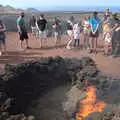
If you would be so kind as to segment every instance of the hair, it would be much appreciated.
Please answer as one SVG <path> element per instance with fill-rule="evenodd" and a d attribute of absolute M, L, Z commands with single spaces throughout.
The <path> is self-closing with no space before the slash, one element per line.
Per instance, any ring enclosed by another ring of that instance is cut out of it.
<path fill-rule="evenodd" d="M 44 18 L 44 14 L 40 14 L 40 17 Z"/>
<path fill-rule="evenodd" d="M 96 10 L 94 13 L 93 11 L 93 15 L 97 15 L 98 13 Z"/>
<path fill-rule="evenodd" d="M 20 16 L 21 14 L 21 16 L 24 15 L 24 12 L 21 12 Z"/>

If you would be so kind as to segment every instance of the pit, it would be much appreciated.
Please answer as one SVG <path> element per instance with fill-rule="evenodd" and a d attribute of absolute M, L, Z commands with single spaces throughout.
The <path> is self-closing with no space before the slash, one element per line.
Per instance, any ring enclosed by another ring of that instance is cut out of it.
<path fill-rule="evenodd" d="M 100 71 L 96 66 L 94 61 L 90 57 L 85 57 L 79 60 L 74 58 L 72 59 L 58 57 L 54 58 L 51 57 L 47 58 L 42 58 L 38 60 L 29 61 L 25 63 L 20 64 L 16 66 L 8 65 L 5 66 L 5 71 L 1 73 L 0 77 L 1 81 L 0 87 L 1 99 L 0 97 L 1 102 L 1 106 L 5 104 L 6 100 L 10 99 L 10 104 L 8 108 L 1 111 L 1 117 L 3 112 L 9 113 L 5 120 L 14 116 L 15 120 L 23 120 L 23 117 L 27 120 L 29 120 L 29 115 L 35 116 L 31 119 L 40 120 L 68 120 L 72 119 L 77 120 L 112 120 L 119 115 L 118 111 L 120 110 L 119 105 L 120 107 L 120 87 L 119 78 L 115 78 L 112 76 L 107 76 Z M 88 91 L 86 89 L 91 86 L 95 89 L 94 96 L 95 100 L 93 106 L 98 105 L 97 107 L 101 107 L 97 104 L 103 102 L 105 105 L 99 110 L 93 111 L 85 117 L 82 116 L 81 119 L 76 118 L 76 114 L 81 114 L 80 112 L 83 106 L 81 102 L 86 99 L 86 95 Z M 21 119 L 18 117 L 22 116 Z"/>

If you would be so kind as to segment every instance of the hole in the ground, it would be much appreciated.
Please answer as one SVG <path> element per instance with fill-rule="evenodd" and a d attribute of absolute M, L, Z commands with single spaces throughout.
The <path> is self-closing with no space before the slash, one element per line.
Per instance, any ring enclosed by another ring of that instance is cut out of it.
<path fill-rule="evenodd" d="M 31 61 L 16 66 L 6 65 L 5 70 L 6 68 L 6 73 L 5 73 L 1 75 L 1 79 L 5 81 L 4 82 L 0 87 L 4 90 L 0 93 L 5 93 L 8 98 L 13 98 L 12 102 L 12 106 L 10 106 L 7 110 L 11 114 L 15 114 L 25 113 L 26 117 L 28 115 L 34 115 L 37 120 L 67 120 L 72 119 L 73 116 L 76 111 L 76 103 L 78 107 L 79 106 L 81 101 L 85 98 L 86 94 L 85 90 L 85 86 L 88 82 L 96 87 L 96 95 L 97 99 L 98 99 L 105 102 L 107 106 L 106 108 L 99 113 L 94 113 L 87 116 L 86 119 L 101 120 L 99 116 L 99 115 L 103 116 L 104 112 L 112 111 L 115 107 L 116 109 L 120 103 L 120 97 L 119 93 L 120 87 L 119 78 L 117 78 L 109 77 L 103 74 L 97 69 L 95 64 L 94 61 L 87 57 L 80 59 L 82 60 L 72 59 L 65 59 L 58 57 L 54 58 L 43 58 L 39 60 L 35 61 Z M 113 119 L 108 119 L 111 120 Z"/>

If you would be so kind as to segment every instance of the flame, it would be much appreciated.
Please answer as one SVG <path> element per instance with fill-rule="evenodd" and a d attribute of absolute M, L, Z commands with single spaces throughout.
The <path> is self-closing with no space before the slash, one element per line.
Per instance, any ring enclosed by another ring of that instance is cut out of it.
<path fill-rule="evenodd" d="M 87 87 L 86 98 L 80 102 L 80 108 L 79 113 L 76 113 L 76 120 L 83 120 L 90 114 L 96 112 L 103 112 L 101 111 L 105 108 L 106 104 L 102 101 L 97 100 L 96 95 L 96 88 L 95 87 L 91 85 L 92 86 Z"/>

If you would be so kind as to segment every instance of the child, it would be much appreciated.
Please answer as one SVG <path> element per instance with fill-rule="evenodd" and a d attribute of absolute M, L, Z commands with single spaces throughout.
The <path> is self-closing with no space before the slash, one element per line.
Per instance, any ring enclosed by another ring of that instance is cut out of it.
<path fill-rule="evenodd" d="M 73 27 L 73 31 L 74 43 L 74 47 L 81 45 L 80 44 L 80 26 L 77 22 L 76 25 L 75 23 Z"/>
<path fill-rule="evenodd" d="M 104 55 L 108 55 L 111 54 L 112 50 L 112 47 L 111 49 L 112 43 L 111 44 L 112 40 L 112 37 L 110 29 L 110 27 L 109 23 L 105 21 L 104 24 L 103 29 L 104 35 L 103 33 L 104 37 L 103 35 L 104 41 Z"/>

